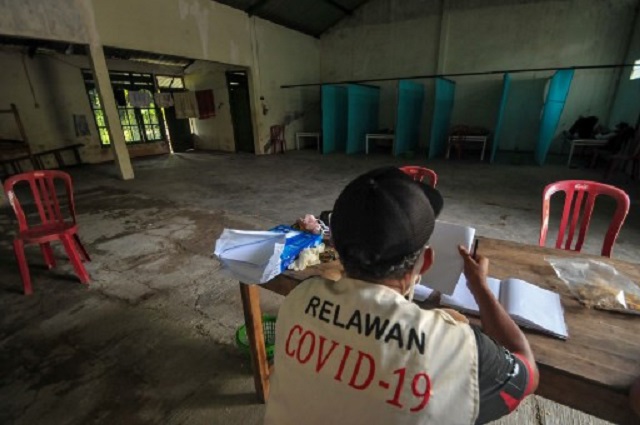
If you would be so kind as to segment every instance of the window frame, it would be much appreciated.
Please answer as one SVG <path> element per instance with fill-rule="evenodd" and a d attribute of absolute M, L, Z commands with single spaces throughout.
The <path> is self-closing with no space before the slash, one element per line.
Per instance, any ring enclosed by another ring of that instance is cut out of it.
<path fill-rule="evenodd" d="M 640 58 L 636 60 L 635 59 L 630 75 L 630 80 L 640 80 Z"/>
<path fill-rule="evenodd" d="M 163 142 L 167 142 L 164 117 L 161 110 L 153 101 L 149 108 L 140 108 L 129 106 L 128 101 L 126 106 L 116 105 L 121 126 L 125 136 L 125 145 L 136 145 Z M 81 71 L 101 146 L 108 149 L 111 145 L 111 141 L 106 126 L 104 112 L 91 70 L 83 69 Z M 109 71 L 112 90 L 121 89 L 129 91 L 138 90 L 148 90 L 151 95 L 157 92 L 156 80 L 154 75 L 150 73 L 127 71 Z M 155 117 L 150 116 L 152 110 Z"/>

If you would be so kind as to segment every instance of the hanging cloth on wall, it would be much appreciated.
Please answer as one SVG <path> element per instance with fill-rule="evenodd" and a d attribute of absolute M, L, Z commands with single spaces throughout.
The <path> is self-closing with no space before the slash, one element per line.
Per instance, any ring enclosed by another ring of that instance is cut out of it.
<path fill-rule="evenodd" d="M 199 114 L 199 118 L 202 119 L 210 118 L 215 116 L 215 104 L 213 92 L 210 88 L 206 90 L 202 90 L 196 91 L 196 96 L 198 107 Z"/>
<path fill-rule="evenodd" d="M 151 105 L 152 99 L 150 93 L 146 91 L 129 91 L 128 95 L 128 99 L 129 103 L 132 107 L 143 108 L 147 108 Z"/>
<path fill-rule="evenodd" d="M 114 94 L 114 96 L 117 106 L 119 106 L 126 107 L 127 105 L 126 95 L 124 89 L 119 89 L 119 88 L 113 90 Z"/>
<path fill-rule="evenodd" d="M 88 123 L 86 115 L 81 115 L 73 114 L 73 118 L 75 131 L 76 136 L 79 137 L 90 136 L 90 132 Z"/>
<path fill-rule="evenodd" d="M 174 105 L 174 100 L 171 94 L 172 93 L 155 93 L 154 95 L 154 99 L 156 106 L 162 108 L 166 108 L 170 107 Z"/>
<path fill-rule="evenodd" d="M 189 91 L 183 92 L 177 92 L 173 93 L 174 104 L 175 108 L 176 118 L 180 119 L 191 118 L 195 118 L 199 117 L 198 112 L 198 105 L 195 92 Z"/>

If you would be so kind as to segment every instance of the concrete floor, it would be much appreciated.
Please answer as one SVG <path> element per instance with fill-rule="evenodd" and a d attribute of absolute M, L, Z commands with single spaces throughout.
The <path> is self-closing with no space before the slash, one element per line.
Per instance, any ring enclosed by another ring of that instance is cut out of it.
<path fill-rule="evenodd" d="M 320 156 L 311 152 L 295 152 L 282 156 L 260 157 L 235 155 L 185 154 L 135 161 L 136 180 L 127 182 L 116 180 L 113 164 L 73 169 L 81 234 L 94 260 L 87 265 L 93 279 L 88 289 L 77 283 L 59 245 L 54 246 L 59 265 L 54 271 L 46 271 L 37 246 L 28 249 L 35 294 L 29 298 L 21 295 L 21 283 L 10 246 L 15 221 L 5 205 L 0 216 L 0 401 L 0 424 L 261 424 L 264 407 L 254 401 L 249 363 L 235 347 L 233 334 L 243 319 L 236 282 L 219 273 L 219 263 L 210 256 L 215 241 L 222 228 L 262 228 L 292 221 L 305 213 L 330 209 L 341 188 L 354 176 L 376 166 L 401 163 L 387 157 Z M 428 164 L 438 172 L 446 204 L 442 219 L 474 225 L 482 235 L 536 243 L 539 227 L 540 193 L 545 184 L 554 180 L 601 177 L 591 171 L 561 167 L 493 166 L 463 161 L 435 161 Z M 532 397 L 513 415 L 498 424 L 600 424 L 605 423 L 538 397 Z M 633 199 L 632 211 L 619 239 L 613 256 L 640 263 L 640 237 L 639 188 L 627 187 Z M 612 206 L 605 202 L 597 206 L 588 251 L 598 252 L 603 226 Z M 276 312 L 280 297 L 266 292 L 262 301 L 266 312 Z"/>

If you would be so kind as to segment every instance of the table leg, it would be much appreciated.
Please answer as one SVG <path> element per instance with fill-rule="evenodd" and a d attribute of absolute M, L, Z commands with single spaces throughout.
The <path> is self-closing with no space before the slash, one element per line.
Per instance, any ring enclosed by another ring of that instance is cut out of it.
<path fill-rule="evenodd" d="M 54 156 L 58 165 L 57 169 L 58 168 L 63 168 L 65 165 L 64 160 L 60 152 L 56 152 L 55 151 Z"/>
<path fill-rule="evenodd" d="M 484 140 L 481 154 L 481 162 L 484 161 L 485 152 L 486 146 L 486 138 L 485 141 Z"/>
<path fill-rule="evenodd" d="M 296 134 L 296 144 L 297 150 L 300 150 L 300 139 L 299 135 Z"/>
<path fill-rule="evenodd" d="M 450 139 L 447 144 L 447 149 L 445 157 L 446 160 L 450 159 L 451 142 Z"/>
<path fill-rule="evenodd" d="M 319 153 L 321 152 L 320 141 L 320 136 L 318 136 L 320 135 L 316 136 L 317 144 L 317 149 Z"/>
<path fill-rule="evenodd" d="M 269 391 L 269 367 L 265 347 L 262 319 L 262 315 L 259 297 L 259 286 L 240 283 L 240 290 L 244 313 L 246 330 L 250 348 L 252 368 L 254 377 L 254 382 L 257 395 L 260 402 L 264 403 L 268 397 Z"/>
<path fill-rule="evenodd" d="M 366 137 L 365 142 L 365 152 L 368 156 L 369 152 L 369 141 L 370 141 L 369 137 Z"/>
<path fill-rule="evenodd" d="M 574 152 L 574 147 L 575 147 L 573 142 L 571 142 L 570 147 L 568 159 L 567 165 L 569 168 L 571 164 L 571 160 Z"/>
<path fill-rule="evenodd" d="M 78 147 L 74 147 L 73 150 L 73 151 L 76 161 L 77 164 L 82 164 L 82 160 L 80 155 Z"/>

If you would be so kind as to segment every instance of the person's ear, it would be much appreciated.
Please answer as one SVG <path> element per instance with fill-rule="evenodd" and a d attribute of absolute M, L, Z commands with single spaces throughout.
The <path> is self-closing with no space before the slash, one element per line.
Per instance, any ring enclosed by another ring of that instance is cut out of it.
<path fill-rule="evenodd" d="M 427 247 L 424 252 L 423 255 L 423 263 L 420 271 L 420 275 L 422 275 L 433 265 L 434 257 L 434 252 L 432 248 L 431 247 Z"/>

